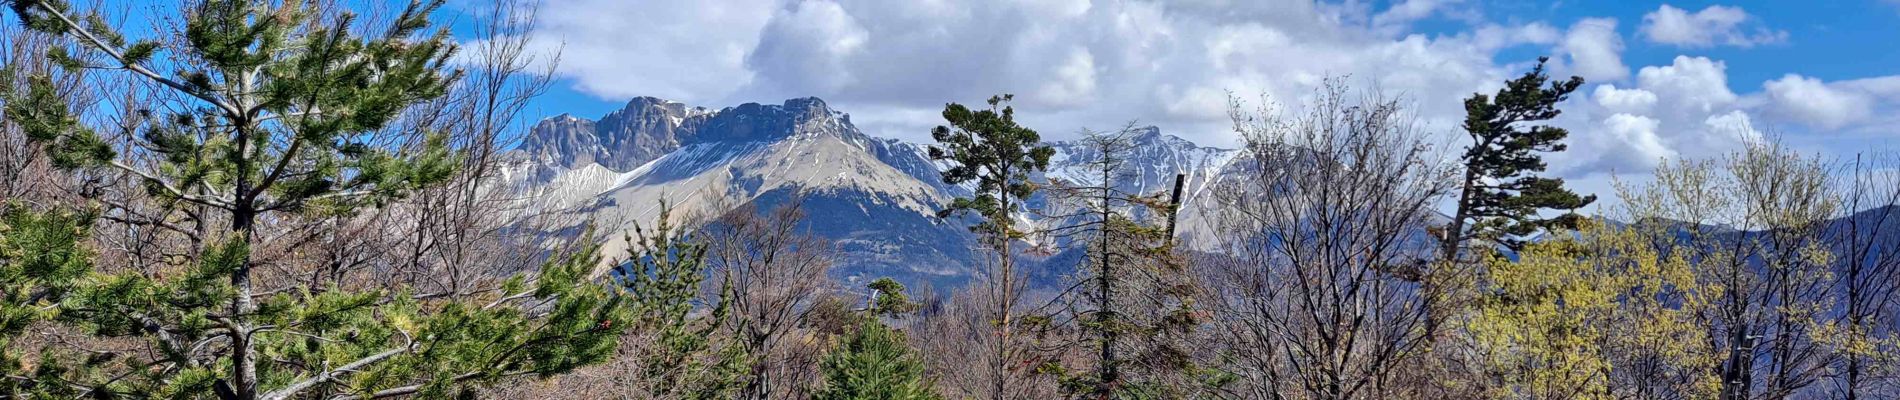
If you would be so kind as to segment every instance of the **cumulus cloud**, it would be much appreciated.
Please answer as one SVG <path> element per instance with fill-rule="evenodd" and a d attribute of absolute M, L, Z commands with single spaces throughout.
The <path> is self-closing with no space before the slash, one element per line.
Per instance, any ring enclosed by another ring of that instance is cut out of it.
<path fill-rule="evenodd" d="M 829 92 L 853 83 L 853 75 L 845 63 L 862 50 L 868 38 L 868 32 L 836 2 L 821 0 L 800 2 L 775 14 L 761 31 L 757 47 L 745 58 L 745 65 L 766 79 L 761 83 L 777 86 L 780 90 L 790 92 Z"/>
<path fill-rule="evenodd" d="M 1610 170 L 1640 171 L 1662 158 L 1714 156 L 1754 134 L 1753 123 L 1789 122 L 1846 129 L 1900 119 L 1887 112 L 1900 97 L 1900 77 L 1827 82 L 1797 74 L 1764 83 L 1753 94 L 1731 91 L 1726 63 L 1706 57 L 1676 56 L 1666 65 L 1626 65 L 1624 39 L 1614 18 L 1581 18 L 1561 26 L 1539 21 L 1502 23 L 1473 18 L 1460 9 L 1478 6 L 1451 0 L 1412 0 L 1393 2 L 1270 0 L 1091 1 L 1085 0 L 736 0 L 715 5 L 675 0 L 542 0 L 536 46 L 566 49 L 557 74 L 582 92 L 610 101 L 648 94 L 713 107 L 820 95 L 872 135 L 924 141 L 944 102 L 975 103 L 997 93 L 1015 93 L 1021 118 L 1050 138 L 1064 138 L 1081 127 L 1111 127 L 1135 119 L 1206 145 L 1235 146 L 1225 111 L 1229 93 L 1251 100 L 1262 95 L 1284 107 L 1298 107 L 1326 78 L 1343 77 L 1358 87 L 1406 96 L 1427 129 L 1455 138 L 1464 113 L 1459 100 L 1474 93 L 1488 93 L 1529 68 L 1531 61 L 1506 54 L 1552 54 L 1554 76 L 1580 75 L 1591 83 L 1563 105 L 1564 115 L 1552 123 L 1572 130 L 1570 151 L 1551 157 L 1554 174 L 1595 178 Z M 1739 8 L 1713 6 L 1693 13 L 1665 5 L 1644 18 L 1636 33 L 1650 41 L 1685 46 L 1747 46 L 1784 40 L 1786 34 L 1768 30 Z M 1443 33 L 1411 33 L 1410 26 L 1437 17 L 1467 24 Z"/>
<path fill-rule="evenodd" d="M 1454 99 L 1494 87 L 1525 65 L 1497 65 L 1491 56 L 1504 48 L 1555 43 L 1562 34 L 1544 23 L 1503 26 L 1487 24 L 1472 32 L 1441 35 L 1398 34 L 1381 27 L 1400 26 L 1444 12 L 1453 1 L 1414 0 L 1383 9 L 1292 0 L 1228 3 L 1053 0 L 1022 1 L 976 0 L 969 2 L 854 0 L 817 0 L 764 5 L 763 19 L 698 28 L 703 31 L 752 30 L 754 39 L 725 41 L 745 48 L 738 57 L 672 57 L 610 47 L 569 44 L 569 51 L 618 60 L 563 68 L 563 73 L 582 81 L 581 90 L 606 98 L 653 94 L 700 104 L 716 105 L 820 95 L 839 108 L 863 115 L 871 108 L 933 110 L 948 101 L 975 102 L 997 93 L 1014 92 L 1025 119 L 1059 137 L 1084 126 L 1111 126 L 1132 119 L 1163 126 L 1173 133 L 1215 145 L 1234 145 L 1223 124 L 1227 94 L 1266 94 L 1283 103 L 1296 104 L 1326 77 L 1350 76 L 1352 82 L 1420 100 L 1421 114 L 1454 127 L 1460 109 Z M 919 139 L 936 120 L 909 121 L 856 118 L 872 134 Z M 626 70 L 651 64 L 687 65 L 692 75 L 727 75 L 725 80 L 690 81 L 663 74 L 631 75 Z M 605 36 L 622 43 L 649 33 L 634 27 L 625 32 L 574 31 L 575 24 L 542 24 L 563 36 Z M 699 90 L 653 92 L 658 85 L 634 81 L 662 81 Z M 543 7 L 543 13 L 598 12 L 588 7 Z M 625 43 L 636 51 L 647 44 Z"/>
<path fill-rule="evenodd" d="M 1564 37 L 1561 48 L 1568 57 L 1575 74 L 1589 81 L 1620 80 L 1628 76 L 1628 68 L 1623 64 L 1621 56 L 1623 45 L 1620 35 L 1616 31 L 1617 20 L 1609 18 L 1586 18 L 1573 24 Z"/>
<path fill-rule="evenodd" d="M 1603 121 L 1603 130 L 1605 134 L 1596 140 L 1605 141 L 1630 150 L 1608 154 L 1598 160 L 1597 167 L 1604 168 L 1627 166 L 1653 167 L 1657 161 L 1676 157 L 1676 153 L 1657 132 L 1661 122 L 1654 118 L 1621 113 L 1616 113 Z"/>
<path fill-rule="evenodd" d="M 1658 99 L 1657 95 L 1646 90 L 1634 88 L 1628 89 L 1620 89 L 1612 84 L 1597 85 L 1592 94 L 1592 98 L 1597 104 L 1610 111 L 1621 113 L 1645 113 L 1652 109 Z"/>
<path fill-rule="evenodd" d="M 1666 105 L 1678 114 L 1710 114 L 1730 105 L 1738 98 L 1728 87 L 1725 63 L 1704 57 L 1676 56 L 1671 65 L 1643 67 L 1638 74 L 1638 86 L 1668 100 Z"/>
<path fill-rule="evenodd" d="M 1831 88 L 1820 80 L 1795 74 L 1788 74 L 1781 78 L 1763 83 L 1765 92 L 1775 110 L 1783 115 L 1815 127 L 1826 129 L 1834 129 L 1866 119 L 1870 113 L 1870 98 L 1851 90 Z"/>
<path fill-rule="evenodd" d="M 1412 22 L 1428 17 L 1461 0 L 1404 0 L 1373 16 L 1371 22 L 1374 30 L 1385 33 L 1391 33 L 1400 31 Z"/>
<path fill-rule="evenodd" d="M 1552 157 L 1552 168 L 1563 175 L 1598 176 L 1611 171 L 1641 174 L 1663 159 L 1713 157 L 1738 148 L 1742 143 L 1760 136 L 1754 130 L 1746 102 L 1727 87 L 1728 78 L 1725 63 L 1702 57 L 1677 56 L 1669 65 L 1644 67 L 1637 74 L 1635 87 L 1624 88 L 1611 84 L 1599 84 L 1589 91 L 1588 101 L 1572 100 L 1565 109 L 1566 113 L 1556 122 L 1572 129 L 1571 150 Z"/>
<path fill-rule="evenodd" d="M 1900 105 L 1900 75 L 1836 81 L 1831 82 L 1798 74 L 1787 74 L 1782 77 L 1762 83 L 1762 92 L 1749 96 L 1749 100 L 1759 104 L 1765 115 L 1781 122 L 1801 125 L 1824 134 L 1850 134 L 1886 136 L 1895 134 L 1894 126 L 1900 126 L 1900 112 L 1894 112 Z"/>
<path fill-rule="evenodd" d="M 759 33 L 776 12 L 776 0 L 738 0 L 722 3 L 723 7 L 709 7 L 697 0 L 607 1 L 599 0 L 542 0 L 536 17 L 538 25 L 530 44 L 533 51 L 543 54 L 560 53 L 557 75 L 573 80 L 576 89 L 605 98 L 623 99 L 635 96 L 657 96 L 687 100 L 707 99 L 707 93 L 726 93 L 750 83 L 754 74 L 743 62 L 759 40 Z"/>
<path fill-rule="evenodd" d="M 1665 4 L 1657 10 L 1645 15 L 1641 31 L 1651 42 L 1687 47 L 1708 47 L 1720 45 L 1743 47 L 1782 42 L 1787 38 L 1787 32 L 1766 28 L 1758 23 L 1749 24 L 1755 19 L 1739 7 L 1712 5 L 1692 14 L 1682 9 Z"/>

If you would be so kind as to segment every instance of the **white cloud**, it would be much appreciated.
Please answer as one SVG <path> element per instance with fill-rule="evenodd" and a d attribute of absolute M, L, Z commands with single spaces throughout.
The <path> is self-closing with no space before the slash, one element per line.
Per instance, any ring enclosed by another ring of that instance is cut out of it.
<path fill-rule="evenodd" d="M 1871 99 L 1850 89 L 1840 89 L 1832 88 L 1820 80 L 1795 74 L 1788 74 L 1781 78 L 1764 83 L 1763 87 L 1773 109 L 1783 115 L 1814 127 L 1825 129 L 1834 129 L 1861 121 L 1868 117 L 1871 111 Z"/>
<path fill-rule="evenodd" d="M 1558 30 L 1547 24 L 1540 22 L 1534 22 L 1528 24 L 1513 26 L 1504 26 L 1489 24 L 1480 26 L 1471 34 L 1474 46 L 1488 51 L 1526 44 L 1551 44 L 1556 42 L 1561 35 Z"/>
<path fill-rule="evenodd" d="M 1705 57 L 1679 56 L 1664 65 L 1628 65 L 1617 19 L 1584 17 L 1561 27 L 1542 21 L 1466 21 L 1466 27 L 1442 34 L 1407 33 L 1418 20 L 1461 16 L 1460 1 L 1407 0 L 1382 9 L 1363 1 L 1258 0 L 1098 1 L 1076 0 L 740 0 L 710 3 L 669 0 L 542 0 L 537 45 L 548 49 L 565 41 L 566 56 L 557 73 L 584 92 L 610 101 L 648 94 L 712 107 L 820 95 L 873 135 L 924 141 L 944 102 L 975 103 L 997 93 L 1015 93 L 1020 117 L 1047 137 L 1064 138 L 1081 127 L 1106 128 L 1134 119 L 1207 145 L 1236 146 L 1225 111 L 1229 92 L 1251 100 L 1263 94 L 1284 107 L 1298 106 L 1327 77 L 1349 76 L 1352 84 L 1406 97 L 1429 130 L 1456 137 L 1466 95 L 1494 92 L 1504 80 L 1526 72 L 1532 60 L 1507 59 L 1518 54 L 1553 54 L 1552 76 L 1581 75 L 1592 83 L 1563 105 L 1564 115 L 1552 123 L 1572 130 L 1570 151 L 1550 157 L 1555 175 L 1602 177 L 1604 171 L 1644 172 L 1659 157 L 1709 157 L 1731 149 L 1754 131 L 1725 128 L 1743 122 L 1796 122 L 1849 129 L 1889 122 L 1900 127 L 1900 113 L 1883 112 L 1900 104 L 1900 77 L 1827 82 L 1801 76 L 1763 83 L 1760 91 L 1739 94 L 1729 89 L 1726 63 Z M 1711 7 L 1692 13 L 1665 5 L 1645 18 L 1637 33 L 1652 41 L 1687 46 L 1752 45 L 1783 40 L 1785 33 L 1769 31 L 1739 8 Z"/>
<path fill-rule="evenodd" d="M 1573 72 L 1589 81 L 1599 81 L 1620 80 L 1628 76 L 1628 68 L 1622 62 L 1621 55 L 1623 44 L 1620 36 L 1616 31 L 1617 20 L 1608 18 L 1585 18 L 1573 24 L 1564 38 L 1560 47 L 1569 58 Z"/>
<path fill-rule="evenodd" d="M 1671 65 L 1643 67 L 1638 73 L 1638 87 L 1654 93 L 1662 99 L 1668 99 L 1662 103 L 1680 113 L 1710 114 L 1728 106 L 1738 98 L 1727 86 L 1726 64 L 1703 57 L 1676 56 Z"/>
<path fill-rule="evenodd" d="M 1748 114 L 1739 110 L 1710 116 L 1704 120 L 1704 125 L 1708 128 L 1706 141 L 1723 141 L 1746 142 L 1762 139 L 1763 135 L 1757 130 Z"/>
<path fill-rule="evenodd" d="M 564 43 L 566 56 L 557 73 L 583 92 L 611 101 L 644 94 L 711 106 L 819 95 L 841 110 L 853 112 L 871 134 L 920 140 L 936 121 L 869 118 L 872 111 L 930 116 L 946 102 L 977 102 L 995 93 L 1014 92 L 1025 121 L 1058 138 L 1084 126 L 1101 127 L 1139 119 L 1188 138 L 1216 145 L 1233 145 L 1224 109 L 1228 92 L 1249 97 L 1265 93 L 1281 103 L 1296 105 L 1326 77 L 1350 76 L 1352 83 L 1404 95 L 1420 108 L 1419 114 L 1440 129 L 1455 129 L 1463 111 L 1456 99 L 1493 89 L 1528 66 L 1528 59 L 1501 65 L 1493 60 L 1500 51 L 1525 46 L 1556 46 L 1568 36 L 1586 37 L 1593 25 L 1583 24 L 1566 32 L 1543 22 L 1502 25 L 1475 20 L 1467 31 L 1436 35 L 1404 34 L 1411 23 L 1436 16 L 1467 18 L 1460 0 L 1407 0 L 1382 9 L 1360 2 L 1190 0 L 1169 2 L 1060 0 L 914 0 L 747 0 L 709 4 L 671 0 L 542 0 L 537 44 L 550 47 Z M 1569 44 L 1593 78 L 1624 74 L 1614 30 L 1590 43 Z"/>
<path fill-rule="evenodd" d="M 775 86 L 781 91 L 822 93 L 836 90 L 853 82 L 852 72 L 845 63 L 862 51 L 868 39 L 868 32 L 837 3 L 825 0 L 801 2 L 774 15 L 761 32 L 757 46 L 744 60 L 748 69 L 758 73 L 763 83 Z"/>
<path fill-rule="evenodd" d="M 1093 98 L 1096 87 L 1096 68 L 1093 57 L 1086 48 L 1077 47 L 1071 50 L 1065 61 L 1054 66 L 1054 79 L 1045 82 L 1035 93 L 1045 101 L 1066 106 L 1078 106 L 1088 104 Z"/>
<path fill-rule="evenodd" d="M 1661 159 L 1714 157 L 1735 149 L 1745 140 L 1758 136 L 1749 125 L 1750 116 L 1741 97 L 1728 89 L 1725 63 L 1702 57 L 1677 56 L 1670 65 L 1642 67 L 1637 74 L 1635 87 L 1623 88 L 1610 84 L 1599 84 L 1590 91 L 1589 101 L 1573 101 L 1566 104 L 1565 114 L 1555 122 L 1572 130 L 1570 151 L 1551 156 L 1552 168 L 1561 175 L 1596 176 L 1611 171 L 1638 176 L 1645 174 Z"/>
<path fill-rule="evenodd" d="M 1645 113 L 1652 109 L 1659 98 L 1654 93 L 1641 89 L 1620 89 L 1612 84 L 1597 85 L 1592 94 L 1592 99 L 1600 106 L 1613 112 L 1624 113 Z"/>
<path fill-rule="evenodd" d="M 1655 11 L 1645 15 L 1641 31 L 1651 42 L 1687 47 L 1709 47 L 1719 45 L 1743 47 L 1782 42 L 1788 37 L 1786 32 L 1747 23 L 1755 19 L 1739 7 L 1712 5 L 1692 14 L 1684 10 L 1665 4 Z"/>
<path fill-rule="evenodd" d="M 1371 23 L 1375 31 L 1391 33 L 1400 31 L 1412 22 L 1428 17 L 1452 4 L 1461 2 L 1461 0 L 1405 0 L 1371 17 Z"/>
<path fill-rule="evenodd" d="M 1667 145 L 1657 132 L 1661 122 L 1653 118 L 1621 113 L 1617 113 L 1604 120 L 1602 136 L 1594 138 L 1600 146 L 1620 148 L 1625 151 L 1608 152 L 1596 162 L 1598 168 L 1605 169 L 1620 167 L 1653 167 L 1659 161 L 1676 157 L 1678 153 Z"/>
<path fill-rule="evenodd" d="M 540 53 L 561 52 L 558 75 L 573 80 L 577 89 L 606 98 L 621 99 L 637 96 L 656 96 L 684 100 L 710 100 L 709 95 L 733 91 L 751 81 L 754 73 L 743 62 L 758 41 L 759 33 L 776 10 L 775 0 L 735 0 L 714 8 L 696 0 L 663 0 L 632 2 L 593 0 L 542 0 L 537 17 L 538 28 L 531 44 Z"/>

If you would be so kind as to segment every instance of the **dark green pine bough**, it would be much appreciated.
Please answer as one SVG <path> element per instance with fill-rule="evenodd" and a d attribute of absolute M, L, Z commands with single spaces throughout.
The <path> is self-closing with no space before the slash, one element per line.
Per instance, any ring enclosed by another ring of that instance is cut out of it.
<path fill-rule="evenodd" d="M 867 286 L 876 293 L 876 300 L 869 304 L 852 331 L 841 338 L 819 363 L 824 382 L 812 396 L 818 400 L 933 400 L 942 398 L 934 390 L 934 383 L 926 377 L 926 368 L 920 357 L 913 352 L 905 334 L 880 322 L 880 318 L 899 319 L 917 309 L 918 305 L 910 301 L 903 285 L 889 278 L 879 278 Z"/>
<path fill-rule="evenodd" d="M 1466 170 L 1455 214 L 1442 234 L 1442 254 L 1449 259 L 1455 259 L 1466 242 L 1475 239 L 1493 241 L 1513 250 L 1521 249 L 1524 243 L 1519 238 L 1542 230 L 1574 229 L 1580 218 L 1573 211 L 1594 202 L 1595 195 L 1581 196 L 1565 188 L 1563 179 L 1537 176 L 1547 168 L 1541 154 L 1567 150 L 1562 141 L 1569 135 L 1566 129 L 1547 125 L 1527 125 L 1556 118 L 1561 112 L 1556 106 L 1583 84 L 1582 78 L 1573 77 L 1566 81 L 1550 82 L 1544 71 L 1545 58 L 1539 58 L 1538 64 L 1523 76 L 1510 81 L 1492 97 L 1477 93 L 1464 101 L 1468 116 L 1463 125 L 1473 142 L 1460 158 Z M 1564 210 L 1561 216 L 1547 218 L 1539 215 L 1543 210 Z"/>
<path fill-rule="evenodd" d="M 45 149 L 59 168 L 134 176 L 158 202 L 199 208 L 230 225 L 205 233 L 203 250 L 177 265 L 181 273 L 98 273 L 82 243 L 89 212 L 37 212 L 9 205 L 0 239 L 0 398 L 142 397 L 240 399 L 426 397 L 468 396 L 472 386 L 516 375 L 549 375 L 604 361 L 632 313 L 609 288 L 584 280 L 596 257 L 590 250 L 551 259 L 533 281 L 518 276 L 504 283 L 496 301 L 422 299 L 407 291 L 300 286 L 264 293 L 253 287 L 253 248 L 260 245 L 259 222 L 310 213 L 347 213 L 353 208 L 379 204 L 449 178 L 461 161 L 442 135 L 404 131 L 423 145 L 404 150 L 362 143 L 413 105 L 440 97 L 461 73 L 444 70 L 455 49 L 446 31 L 427 18 L 442 2 L 412 3 L 369 37 L 358 37 L 350 13 L 332 13 L 309 1 L 206 0 L 188 5 L 178 46 L 162 47 L 156 41 L 128 41 L 95 13 L 79 14 L 60 0 L 5 0 L 28 29 L 65 38 L 72 46 L 55 46 L 49 56 L 64 68 L 118 71 L 149 82 L 191 104 L 183 111 L 138 122 L 139 140 L 122 155 L 76 117 L 45 76 L 33 78 L 20 93 L 9 92 L 4 116 Z M 137 351 L 89 351 L 55 348 L 29 358 L 12 347 L 28 324 L 55 323 L 91 336 L 141 345 Z"/>
<path fill-rule="evenodd" d="M 1055 150 L 1042 144 L 1038 132 L 1015 122 L 1013 107 L 1006 105 L 1014 96 L 1003 94 L 987 99 L 988 109 L 973 110 L 961 104 L 947 104 L 942 115 L 950 125 L 934 127 L 932 137 L 938 143 L 928 148 L 930 159 L 949 161 L 951 166 L 942 173 L 943 182 L 954 185 L 975 182 L 974 198 L 955 198 L 948 208 L 940 211 L 939 219 L 963 212 L 973 213 L 983 219 L 970 228 L 985 239 L 998 257 L 997 269 L 988 276 L 994 298 L 987 311 L 994 322 L 996 338 L 988 349 L 992 372 L 1007 371 L 1012 362 L 1023 355 L 1014 341 L 1015 310 L 1019 293 L 1011 241 L 1024 235 L 1013 227 L 1011 212 L 1015 204 L 1032 195 L 1038 187 L 1028 179 L 1031 173 L 1046 170 Z M 989 379 L 993 398 L 1004 398 L 1008 379 L 999 375 Z"/>

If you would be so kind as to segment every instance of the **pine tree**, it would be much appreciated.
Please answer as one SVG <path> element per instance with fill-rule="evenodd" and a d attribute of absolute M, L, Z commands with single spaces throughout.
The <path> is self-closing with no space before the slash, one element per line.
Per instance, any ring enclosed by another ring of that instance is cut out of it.
<path fill-rule="evenodd" d="M 912 301 L 905 292 L 905 286 L 893 279 L 886 277 L 880 277 L 866 286 L 873 291 L 875 298 L 866 308 L 868 313 L 874 316 L 894 318 L 900 318 L 904 315 L 915 311 L 920 306 Z"/>
<path fill-rule="evenodd" d="M 1537 66 L 1521 77 L 1510 81 L 1493 96 L 1474 94 L 1465 100 L 1467 115 L 1463 127 L 1473 141 L 1460 158 L 1465 170 L 1460 195 L 1454 215 L 1442 235 L 1443 257 L 1455 259 L 1464 244 L 1471 239 L 1491 240 L 1514 249 L 1524 245 L 1517 237 L 1552 228 L 1574 228 L 1578 218 L 1573 212 L 1553 219 L 1538 215 L 1542 210 L 1575 210 L 1593 203 L 1595 195 L 1581 196 L 1563 187 L 1563 179 L 1538 176 L 1547 167 L 1541 154 L 1567 150 L 1562 141 L 1569 135 L 1566 129 L 1547 125 L 1525 125 L 1554 119 L 1562 112 L 1556 107 L 1584 82 L 1580 77 L 1573 77 L 1566 81 L 1550 82 L 1544 71 L 1545 58 L 1540 58 Z"/>
<path fill-rule="evenodd" d="M 940 219 L 959 213 L 972 213 L 982 219 L 970 229 L 984 236 L 997 257 L 996 267 L 987 277 L 995 339 L 988 348 L 991 397 L 1000 399 L 1008 397 L 1012 365 L 1023 356 L 1013 332 L 1018 321 L 1014 316 L 1022 283 L 1015 272 L 1011 241 L 1022 238 L 1022 233 L 1013 227 L 1012 210 L 1036 191 L 1036 186 L 1028 180 L 1031 173 L 1046 169 L 1055 150 L 1041 144 L 1039 134 L 1015 122 L 1013 107 L 1003 105 L 1014 98 L 1011 94 L 990 97 L 987 110 L 972 110 L 960 104 L 947 104 L 942 115 L 951 125 L 933 128 L 932 137 L 939 143 L 928 148 L 931 159 L 951 162 L 950 168 L 942 172 L 943 182 L 954 185 L 976 182 L 974 197 L 954 199 L 948 208 L 939 212 Z"/>
<path fill-rule="evenodd" d="M 366 289 L 304 284 L 282 279 L 261 281 L 257 251 L 277 234 L 272 223 L 315 215 L 348 215 L 445 181 L 462 161 L 443 135 L 392 123 L 415 105 L 440 98 L 461 74 L 445 68 L 456 49 L 448 33 L 428 18 L 444 2 L 411 3 L 378 28 L 358 27 L 355 15 L 322 2 L 210 0 L 188 4 L 174 44 L 127 39 L 96 13 L 79 14 L 62 0 L 7 0 L 8 6 L 30 30 L 70 40 L 71 46 L 53 46 L 47 56 L 68 69 L 118 71 L 153 85 L 149 97 L 177 102 L 130 110 L 126 129 L 139 137 L 116 149 L 67 104 L 45 76 L 30 78 L 23 93 L 8 93 L 5 114 L 60 167 L 78 174 L 127 176 L 146 187 L 155 208 L 169 211 L 156 225 L 192 238 L 193 247 L 168 273 L 87 273 L 68 290 L 39 291 L 42 320 L 62 324 L 94 337 L 134 339 L 146 347 L 137 352 L 53 349 L 40 355 L 14 383 L 28 393 L 142 394 L 181 398 L 270 399 L 313 397 L 364 398 L 467 395 L 473 385 L 521 375 L 549 376 L 605 360 L 630 316 L 606 287 L 586 282 L 586 270 L 597 261 L 591 247 L 556 255 L 535 274 L 513 277 L 485 297 L 412 294 L 406 289 Z M 206 229 L 180 229 L 161 222 L 171 218 L 190 219 Z M 6 229 L 46 225 L 21 216 Z M 36 264 L 10 256 L 6 263 Z"/>
<path fill-rule="evenodd" d="M 75 397 L 82 388 L 58 384 L 64 368 L 35 368 L 27 365 L 30 359 L 13 342 L 31 325 L 58 316 L 58 301 L 82 285 L 80 281 L 91 269 L 91 253 L 80 245 L 90 227 L 88 217 L 68 212 L 46 213 L 33 212 L 20 205 L 8 205 L 0 214 L 0 378 L 0 397 L 22 398 L 28 393 L 50 397 Z"/>
<path fill-rule="evenodd" d="M 820 368 L 825 383 L 812 395 L 815 400 L 929 400 L 942 398 L 933 390 L 933 383 L 925 377 L 925 366 L 909 346 L 905 335 L 878 321 L 879 316 L 898 317 L 914 307 L 908 301 L 901 284 L 887 278 L 880 278 L 869 286 L 880 294 L 877 299 L 861 316 L 855 330 L 846 335 L 821 362 Z"/>
<path fill-rule="evenodd" d="M 1145 393 L 1169 393 L 1185 374 L 1187 349 L 1178 346 L 1169 334 L 1191 330 L 1196 323 L 1191 305 L 1195 287 L 1187 281 L 1183 262 L 1175 257 L 1166 227 L 1158 222 L 1174 211 L 1164 193 L 1136 193 L 1124 189 L 1129 175 L 1127 160 L 1138 144 L 1133 140 L 1141 131 L 1131 124 L 1115 132 L 1087 132 L 1079 142 L 1089 150 L 1071 157 L 1080 170 L 1068 175 L 1075 180 L 1055 180 L 1048 189 L 1054 200 L 1075 205 L 1075 211 L 1057 217 L 1075 223 L 1050 229 L 1053 236 L 1076 239 L 1070 243 L 1085 247 L 1085 256 L 1075 273 L 1083 281 L 1059 296 L 1066 309 L 1056 311 L 1081 318 L 1079 329 L 1092 343 L 1094 370 L 1086 374 L 1069 374 L 1071 368 L 1045 364 L 1045 370 L 1060 375 L 1066 390 L 1098 399 L 1140 397 Z M 1172 397 L 1189 397 L 1175 392 Z"/>
<path fill-rule="evenodd" d="M 650 229 L 638 226 L 627 240 L 633 244 L 628 259 L 618 265 L 615 275 L 621 280 L 621 296 L 630 300 L 635 316 L 636 333 L 650 335 L 651 347 L 633 356 L 640 362 L 639 378 L 649 386 L 649 397 L 665 399 L 730 399 L 744 386 L 751 362 L 743 346 L 723 340 L 726 336 L 716 334 L 728 319 L 733 295 L 730 281 L 722 284 L 707 314 L 698 314 L 696 308 L 708 267 L 706 260 L 708 244 L 690 237 L 670 222 L 670 207 L 663 202 L 657 224 Z"/>

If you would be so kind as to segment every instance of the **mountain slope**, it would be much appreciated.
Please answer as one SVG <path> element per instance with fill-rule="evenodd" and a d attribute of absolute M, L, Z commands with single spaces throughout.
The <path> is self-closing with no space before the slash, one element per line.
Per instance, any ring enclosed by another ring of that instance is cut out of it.
<path fill-rule="evenodd" d="M 834 272 L 841 278 L 871 274 L 902 276 L 953 285 L 968 277 L 972 239 L 965 228 L 937 219 L 934 215 L 959 189 L 934 180 L 935 165 L 926 158 L 922 146 L 865 136 L 843 115 L 816 98 L 791 99 L 777 105 L 746 104 L 715 111 L 652 98 L 639 98 L 596 122 L 563 114 L 540 122 L 516 153 L 521 190 L 536 198 L 535 202 L 581 216 L 609 234 L 604 250 L 611 255 L 624 254 L 626 245 L 615 233 L 631 229 L 636 224 L 652 224 L 664 199 L 678 215 L 702 217 L 717 215 L 750 203 L 769 209 L 797 195 L 805 195 L 809 230 L 839 242 L 847 261 Z"/>
<path fill-rule="evenodd" d="M 605 255 L 623 255 L 626 245 L 619 234 L 638 224 L 650 224 L 658 214 L 661 200 L 671 203 L 676 215 L 713 216 L 750 204 L 766 210 L 803 195 L 808 216 L 804 229 L 836 241 L 845 253 L 833 275 L 844 280 L 892 276 L 908 282 L 929 282 L 942 287 L 960 286 L 974 276 L 982 255 L 965 221 L 936 219 L 935 214 L 954 198 L 971 194 L 968 187 L 942 183 L 939 172 L 943 166 L 927 157 L 927 146 L 865 135 L 844 115 L 817 98 L 792 99 L 776 105 L 750 103 L 716 110 L 647 97 L 630 100 L 626 107 L 594 121 L 565 114 L 540 121 L 513 155 L 518 165 L 510 171 L 517 190 L 532 200 L 529 206 L 591 222 L 608 238 Z M 1175 173 L 1189 174 L 1187 203 L 1193 203 L 1235 158 L 1235 150 L 1201 147 L 1150 127 L 1137 134 L 1138 149 L 1128 164 L 1130 174 L 1117 184 L 1125 190 L 1148 193 L 1171 189 Z M 1066 178 L 1100 155 L 1078 142 L 1051 142 L 1058 151 L 1048 174 L 1034 179 Z M 1041 217 L 1064 206 L 1040 196 L 1026 203 L 1039 211 L 1018 210 L 1021 219 L 1036 227 L 1066 223 Z M 1032 276 L 1060 276 L 1059 271 L 1040 271 Z M 561 227 L 560 232 L 579 232 L 573 227 Z M 1048 265 L 1046 269 L 1061 270 L 1068 266 Z"/>

